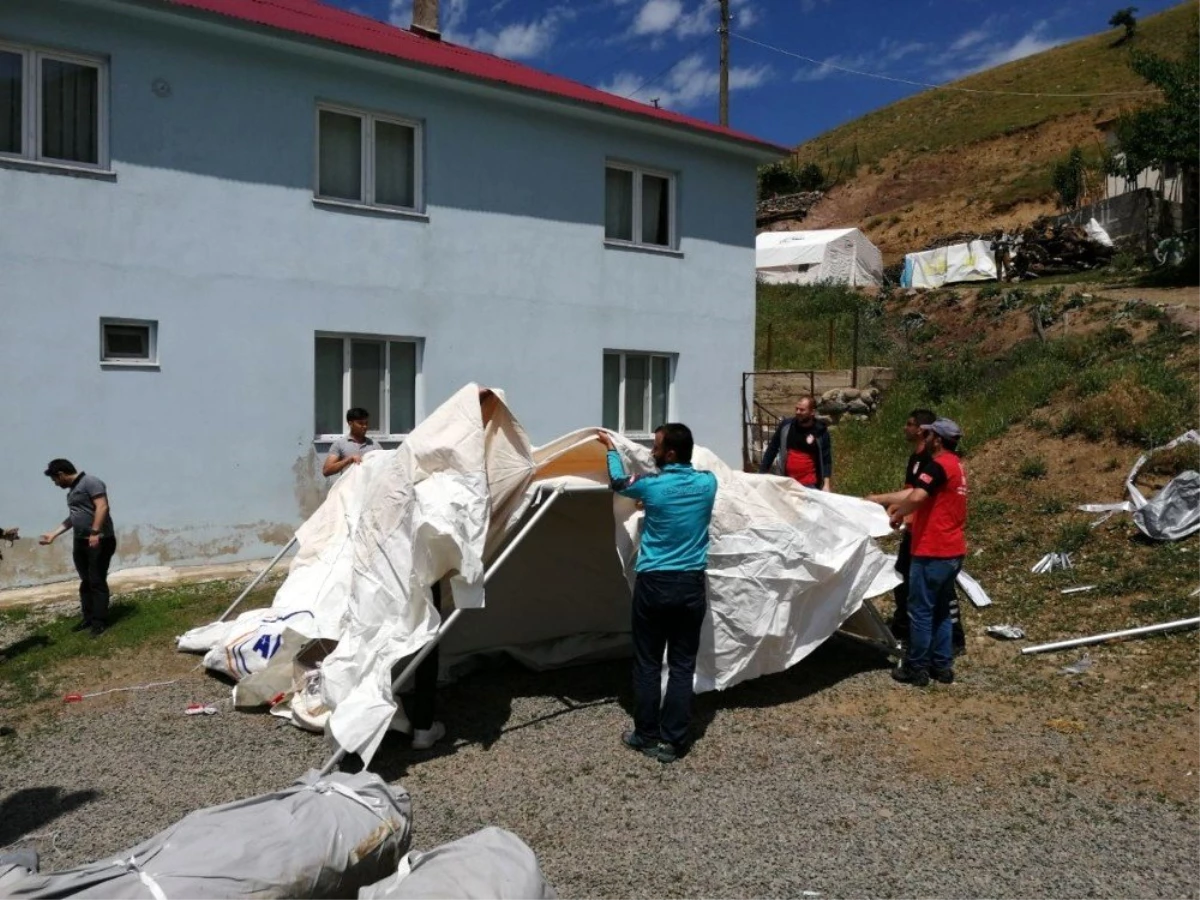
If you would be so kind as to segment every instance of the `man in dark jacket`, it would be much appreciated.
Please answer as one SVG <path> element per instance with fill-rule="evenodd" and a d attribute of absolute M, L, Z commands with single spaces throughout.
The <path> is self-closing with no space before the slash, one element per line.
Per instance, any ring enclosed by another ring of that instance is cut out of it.
<path fill-rule="evenodd" d="M 806 395 L 797 400 L 794 418 L 782 421 L 764 452 L 759 472 L 789 476 L 805 487 L 832 491 L 832 457 L 830 437 L 827 425 L 815 418 L 816 404 L 812 396 Z"/>

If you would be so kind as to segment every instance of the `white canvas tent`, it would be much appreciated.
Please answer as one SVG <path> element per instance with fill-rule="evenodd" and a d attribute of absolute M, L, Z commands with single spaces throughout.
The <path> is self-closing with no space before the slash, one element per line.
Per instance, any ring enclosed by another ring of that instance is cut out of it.
<path fill-rule="evenodd" d="M 418 426 L 399 449 L 370 454 L 335 485 L 325 503 L 297 532 L 300 549 L 271 607 L 191 631 L 180 639 L 180 649 L 207 650 L 206 665 L 241 679 L 234 693 L 238 705 L 257 705 L 293 688 L 293 658 L 311 639 L 337 641 L 318 672 L 321 720 L 339 747 L 370 759 L 397 713 L 394 694 L 433 641 L 441 640 L 448 666 L 476 654 L 505 651 L 536 667 L 549 667 L 627 651 L 630 591 L 641 514 L 634 503 L 608 492 L 603 450 L 592 429 L 574 432 L 542 447 L 533 447 L 498 392 L 481 395 L 474 385 L 464 388 Z M 891 560 L 871 539 L 889 531 L 883 508 L 857 499 L 806 490 L 789 479 L 737 473 L 700 447 L 692 462 L 717 474 L 719 487 L 710 536 L 708 579 L 709 606 L 696 672 L 697 690 L 719 689 L 794 665 L 842 626 L 883 647 L 895 646 L 866 599 L 888 590 L 897 582 Z M 648 473 L 654 465 L 646 448 L 615 435 L 630 473 Z M 437 582 L 449 589 L 444 621 L 429 602 Z M 398 678 L 392 676 L 406 658 L 412 658 Z"/>
<path fill-rule="evenodd" d="M 759 279 L 765 283 L 809 284 L 825 281 L 858 286 L 882 284 L 883 266 L 880 250 L 857 228 L 826 230 L 763 232 L 756 237 L 756 268 Z"/>
<path fill-rule="evenodd" d="M 993 254 L 988 243 L 982 240 L 981 239 L 906 255 L 901 282 L 902 287 L 925 288 L 937 288 L 946 284 L 997 279 L 997 270 Z"/>

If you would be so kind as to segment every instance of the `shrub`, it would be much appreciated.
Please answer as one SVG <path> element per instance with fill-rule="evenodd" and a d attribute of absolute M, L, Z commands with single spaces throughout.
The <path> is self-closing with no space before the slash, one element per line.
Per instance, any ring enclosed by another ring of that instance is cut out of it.
<path fill-rule="evenodd" d="M 1062 525 L 1056 538 L 1055 547 L 1059 552 L 1070 554 L 1075 553 L 1085 545 L 1089 539 L 1092 532 L 1088 522 L 1073 522 Z"/>
<path fill-rule="evenodd" d="M 1048 469 L 1045 459 L 1041 457 L 1026 457 L 1021 462 L 1018 469 L 1018 473 L 1020 477 L 1026 480 L 1035 480 L 1044 478 L 1047 474 Z"/>

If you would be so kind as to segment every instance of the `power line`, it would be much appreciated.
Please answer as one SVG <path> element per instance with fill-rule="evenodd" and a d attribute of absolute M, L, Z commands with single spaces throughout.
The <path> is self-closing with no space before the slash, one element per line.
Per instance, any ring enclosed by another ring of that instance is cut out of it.
<path fill-rule="evenodd" d="M 665 68 L 656 74 L 638 84 L 635 89 L 624 95 L 628 99 L 632 99 L 639 93 L 646 88 L 652 85 L 672 71 L 682 62 L 691 55 L 693 48 L 698 41 L 694 40 L 688 44 L 684 52 L 679 56 Z"/>
<path fill-rule="evenodd" d="M 809 57 L 755 40 L 735 32 L 730 32 L 731 36 L 747 43 L 797 59 L 850 74 L 867 77 L 919 87 L 965 93 L 989 95 L 1002 95 L 1044 98 L 1074 98 L 1128 96 L 1141 96 L 1160 93 L 1158 89 L 1116 92 L 1069 93 L 1007 91 L 1003 90 L 989 90 L 928 83 L 853 69 Z"/>

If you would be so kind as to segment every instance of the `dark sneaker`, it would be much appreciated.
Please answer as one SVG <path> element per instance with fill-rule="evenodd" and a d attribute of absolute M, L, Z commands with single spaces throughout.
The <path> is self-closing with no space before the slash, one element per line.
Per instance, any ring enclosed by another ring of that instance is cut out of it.
<path fill-rule="evenodd" d="M 953 669 L 949 668 L 943 669 L 931 668 L 929 674 L 932 679 L 942 684 L 950 684 L 954 682 L 955 678 Z"/>
<path fill-rule="evenodd" d="M 628 730 L 622 733 L 622 742 L 631 749 L 641 752 L 647 753 L 656 747 L 658 743 L 657 739 L 652 739 L 644 737 L 634 730 Z"/>
<path fill-rule="evenodd" d="M 81 621 L 72 627 L 71 631 L 76 633 L 88 630 L 92 627 L 90 622 L 85 621 Z"/>
<path fill-rule="evenodd" d="M 929 684 L 929 674 L 923 670 L 909 668 L 907 665 L 903 663 L 892 670 L 891 677 L 896 681 L 902 683 L 911 684 L 918 687 L 923 687 Z"/>
<path fill-rule="evenodd" d="M 681 755 L 672 744 L 665 742 L 658 742 L 654 746 L 641 751 L 646 755 L 664 764 L 674 763 Z"/>
<path fill-rule="evenodd" d="M 98 638 L 104 634 L 107 629 L 107 627 L 103 625 L 95 625 L 91 627 L 90 634 L 93 639 Z"/>

